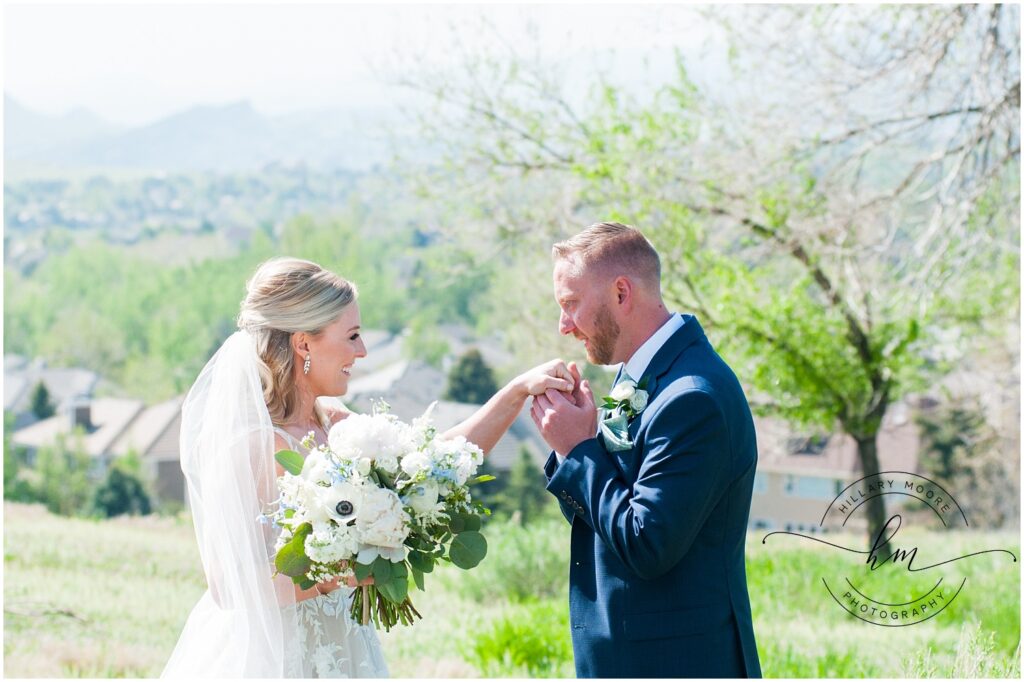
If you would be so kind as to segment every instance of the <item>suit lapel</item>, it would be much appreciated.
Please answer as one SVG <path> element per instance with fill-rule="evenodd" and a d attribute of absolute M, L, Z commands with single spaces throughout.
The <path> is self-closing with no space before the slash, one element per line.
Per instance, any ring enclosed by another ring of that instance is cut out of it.
<path fill-rule="evenodd" d="M 674 333 L 655 355 L 650 364 L 645 375 L 649 377 L 647 388 L 648 394 L 653 398 L 659 381 L 671 368 L 674 362 L 687 347 L 706 338 L 703 330 L 695 316 L 688 314 L 683 314 L 684 325 Z"/>

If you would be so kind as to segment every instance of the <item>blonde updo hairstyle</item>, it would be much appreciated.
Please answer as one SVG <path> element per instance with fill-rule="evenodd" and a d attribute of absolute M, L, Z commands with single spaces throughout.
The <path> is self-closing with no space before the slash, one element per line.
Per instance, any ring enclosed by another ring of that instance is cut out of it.
<path fill-rule="evenodd" d="M 294 258 L 282 257 L 269 260 L 260 265 L 246 286 L 247 291 L 238 319 L 238 327 L 251 333 L 255 341 L 264 396 L 272 421 L 279 426 L 293 418 L 297 405 L 297 390 L 294 377 L 295 355 L 291 345 L 291 334 L 302 332 L 315 336 L 339 318 L 346 307 L 355 301 L 358 292 L 354 284 L 310 261 Z"/>

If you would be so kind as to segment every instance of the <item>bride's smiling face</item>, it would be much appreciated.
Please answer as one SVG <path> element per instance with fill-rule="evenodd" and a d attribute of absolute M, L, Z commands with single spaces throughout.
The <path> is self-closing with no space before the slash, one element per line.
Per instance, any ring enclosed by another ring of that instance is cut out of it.
<path fill-rule="evenodd" d="M 325 328 L 319 335 L 305 337 L 310 359 L 310 372 L 303 376 L 314 396 L 340 396 L 346 393 L 352 367 L 357 358 L 365 357 L 367 353 L 360 332 L 360 316 L 358 304 L 354 302 L 345 308 L 337 320 Z M 300 351 L 296 359 L 298 370 L 301 374 L 306 355 Z"/>

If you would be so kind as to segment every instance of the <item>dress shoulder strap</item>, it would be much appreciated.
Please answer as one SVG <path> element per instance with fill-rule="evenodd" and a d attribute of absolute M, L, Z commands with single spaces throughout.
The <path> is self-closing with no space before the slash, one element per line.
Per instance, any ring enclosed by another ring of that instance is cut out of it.
<path fill-rule="evenodd" d="M 280 427 L 274 427 L 274 432 L 282 437 L 290 447 L 298 451 L 298 448 L 301 444 L 295 437 Z"/>
<path fill-rule="evenodd" d="M 326 410 L 318 403 L 314 403 L 314 413 L 322 428 L 325 434 L 330 432 L 331 422 L 327 415 Z M 275 426 L 273 431 L 280 435 L 293 450 L 300 451 L 301 441 L 281 427 Z"/>

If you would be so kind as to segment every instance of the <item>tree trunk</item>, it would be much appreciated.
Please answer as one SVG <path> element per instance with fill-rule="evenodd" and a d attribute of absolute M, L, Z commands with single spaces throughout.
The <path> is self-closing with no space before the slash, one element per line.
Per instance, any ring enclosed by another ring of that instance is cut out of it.
<path fill-rule="evenodd" d="M 880 469 L 877 448 L 877 431 L 869 436 L 861 437 L 855 437 L 859 457 L 865 477 L 878 475 Z M 868 519 L 868 548 L 872 548 L 887 520 L 885 506 L 884 495 L 878 495 L 868 499 L 866 503 Z M 887 541 L 876 546 L 875 553 L 880 562 L 888 558 L 890 554 L 890 547 Z"/>

